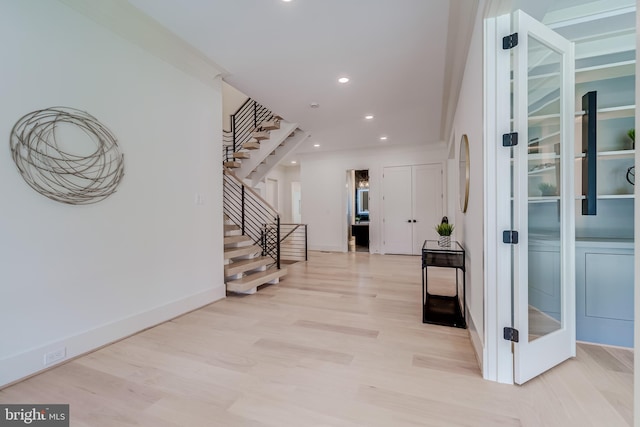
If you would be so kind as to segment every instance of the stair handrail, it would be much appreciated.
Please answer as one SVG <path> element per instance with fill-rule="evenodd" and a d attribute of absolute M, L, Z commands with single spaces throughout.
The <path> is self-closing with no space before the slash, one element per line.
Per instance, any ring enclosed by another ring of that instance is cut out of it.
<path fill-rule="evenodd" d="M 262 248 L 263 256 L 271 256 L 279 270 L 281 261 L 280 234 L 280 216 L 277 210 L 266 201 L 254 190 L 248 186 L 231 171 L 227 168 L 223 168 L 223 211 L 241 230 L 243 235 L 246 235 Z"/>
<path fill-rule="evenodd" d="M 248 98 L 230 117 L 231 131 L 224 131 L 231 133 L 231 139 L 232 143 L 229 145 L 223 145 L 223 162 L 233 161 L 233 154 L 241 149 L 244 143 L 248 142 L 251 138 L 252 132 L 260 129 L 260 124 L 277 116 L 269 109 L 251 98 Z"/>
<path fill-rule="evenodd" d="M 252 188 L 244 183 L 230 168 L 223 167 L 223 173 L 229 176 L 236 181 L 240 185 L 244 186 L 246 191 L 250 193 L 254 197 L 260 201 L 264 206 L 267 209 L 276 216 L 279 216 L 279 212 L 257 192 Z"/>

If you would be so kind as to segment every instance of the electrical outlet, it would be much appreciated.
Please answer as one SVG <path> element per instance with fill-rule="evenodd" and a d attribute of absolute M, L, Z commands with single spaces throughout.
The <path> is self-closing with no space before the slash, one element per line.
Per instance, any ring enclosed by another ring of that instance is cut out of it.
<path fill-rule="evenodd" d="M 44 366 L 49 365 L 59 361 L 65 358 L 66 356 L 66 347 L 62 347 L 53 351 L 45 353 L 44 358 Z"/>

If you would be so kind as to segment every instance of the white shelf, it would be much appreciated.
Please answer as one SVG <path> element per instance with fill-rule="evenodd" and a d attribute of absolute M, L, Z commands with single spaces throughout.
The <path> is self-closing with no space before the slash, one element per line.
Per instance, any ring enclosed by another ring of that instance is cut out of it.
<path fill-rule="evenodd" d="M 635 117 L 635 105 L 626 105 L 624 106 L 612 107 L 599 109 L 597 110 L 598 116 L 598 120 L 605 120 L 619 118 L 631 117 Z"/>
<path fill-rule="evenodd" d="M 598 201 L 599 200 L 605 200 L 624 199 L 632 199 L 634 198 L 634 194 L 603 194 L 597 196 Z M 576 195 L 576 200 L 584 200 L 586 197 L 583 195 L 578 195 L 577 197 Z"/>
<path fill-rule="evenodd" d="M 597 153 L 598 158 L 617 159 L 622 159 L 633 158 L 635 155 L 635 149 L 630 149 L 626 150 L 602 151 Z M 575 156 L 576 160 L 586 157 L 584 153 L 580 153 Z"/>
<path fill-rule="evenodd" d="M 536 203 L 534 204 L 556 202 L 560 200 L 560 196 L 529 196 L 528 199 L 529 203 Z M 599 200 L 611 200 L 630 199 L 634 199 L 634 194 L 613 194 L 611 195 L 598 195 L 597 198 Z M 585 196 L 580 195 L 575 197 L 575 200 L 578 201 L 585 199 Z"/>
<path fill-rule="evenodd" d="M 620 150 L 599 152 L 597 157 L 619 158 L 627 158 L 634 157 L 635 155 L 635 149 L 632 149 L 628 150 Z"/>
<path fill-rule="evenodd" d="M 560 200 L 560 196 L 529 196 L 528 199 L 529 203 L 535 203 L 533 204 L 556 202 Z"/>
<path fill-rule="evenodd" d="M 619 118 L 635 117 L 635 105 L 625 105 L 622 106 L 602 108 L 597 110 L 598 116 L 598 120 L 607 120 Z M 536 124 L 545 124 L 547 125 L 555 123 L 555 124 L 559 123 L 560 113 L 556 114 L 552 114 L 535 116 L 529 116 L 528 121 L 529 125 Z M 574 113 L 576 120 L 581 119 L 581 117 L 585 112 L 581 110 Z"/>
<path fill-rule="evenodd" d="M 536 161 L 553 160 L 560 159 L 560 155 L 553 153 L 530 153 L 527 155 L 529 161 Z"/>
<path fill-rule="evenodd" d="M 546 144 L 546 140 L 559 136 L 562 133 L 559 131 L 557 131 L 544 136 L 534 141 L 529 141 L 528 144 L 530 146 L 536 144 L 540 146 L 542 146 Z"/>
<path fill-rule="evenodd" d="M 549 166 L 551 167 L 547 167 L 533 170 L 528 171 L 528 175 L 530 176 L 542 174 L 546 172 L 553 171 L 557 170 L 555 166 Z"/>
<path fill-rule="evenodd" d="M 636 60 L 630 60 L 628 61 L 624 61 L 576 69 L 576 84 L 588 82 L 635 75 L 635 70 Z"/>
<path fill-rule="evenodd" d="M 634 194 L 614 194 L 610 195 L 598 195 L 597 198 L 606 200 L 609 199 L 609 200 L 614 199 L 632 199 L 634 198 Z"/>

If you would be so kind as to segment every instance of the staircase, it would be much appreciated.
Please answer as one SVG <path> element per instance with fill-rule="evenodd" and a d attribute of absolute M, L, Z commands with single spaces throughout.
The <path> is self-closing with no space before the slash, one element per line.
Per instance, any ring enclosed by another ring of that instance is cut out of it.
<path fill-rule="evenodd" d="M 289 123 L 252 99 L 248 99 L 231 117 L 231 132 L 225 132 L 223 148 L 224 177 L 223 184 L 225 283 L 228 292 L 245 293 L 254 293 L 262 284 L 276 284 L 286 273 L 286 269 L 281 267 L 281 236 L 285 243 L 289 254 L 291 244 L 300 253 L 300 244 L 293 243 L 295 238 L 300 239 L 299 234 L 288 228 L 282 237 L 279 213 L 253 190 L 264 183 L 266 175 L 307 138 L 307 134 L 294 123 Z M 304 259 L 306 259 L 306 226 L 305 233 Z"/>
<path fill-rule="evenodd" d="M 252 99 L 248 99 L 231 117 L 232 130 L 225 138 L 223 149 L 224 166 L 235 171 L 235 175 L 249 184 L 252 188 L 257 188 L 263 183 L 267 174 L 306 139 L 309 135 L 294 123 L 289 123 Z"/>
<path fill-rule="evenodd" d="M 272 257 L 262 255 L 263 248 L 255 244 L 249 236 L 243 235 L 240 227 L 236 225 L 225 214 L 224 236 L 224 256 L 225 262 L 224 273 L 227 292 L 251 294 L 256 292 L 258 287 L 265 284 L 277 284 L 280 278 L 286 274 L 287 269 L 277 268 Z"/>
<path fill-rule="evenodd" d="M 251 294 L 256 292 L 259 286 L 266 284 L 276 284 L 287 272 L 286 268 L 281 268 L 280 233 L 280 218 L 278 213 L 253 190 L 240 180 L 233 172 L 225 168 L 223 174 L 224 245 L 225 273 L 225 284 L 228 292 L 243 293 Z"/>

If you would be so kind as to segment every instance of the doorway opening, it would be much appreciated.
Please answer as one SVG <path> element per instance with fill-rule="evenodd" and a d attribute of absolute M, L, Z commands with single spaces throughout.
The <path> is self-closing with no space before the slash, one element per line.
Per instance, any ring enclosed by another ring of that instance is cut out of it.
<path fill-rule="evenodd" d="M 348 233 L 348 247 L 350 252 L 369 252 L 369 225 L 370 221 L 369 206 L 369 170 L 351 170 L 347 172 L 347 178 L 348 198 L 347 202 L 348 210 Z"/>

